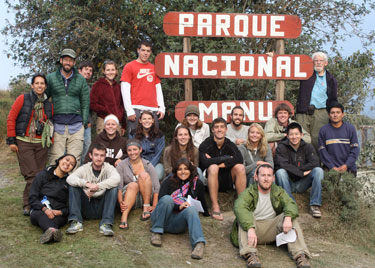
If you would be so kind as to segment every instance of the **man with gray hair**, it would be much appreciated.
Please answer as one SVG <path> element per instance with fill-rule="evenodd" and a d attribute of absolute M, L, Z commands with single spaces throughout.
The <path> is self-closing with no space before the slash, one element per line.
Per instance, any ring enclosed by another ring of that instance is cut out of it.
<path fill-rule="evenodd" d="M 309 79 L 300 81 L 299 93 L 296 105 L 296 120 L 306 131 L 310 133 L 312 140 L 312 144 L 317 151 L 318 145 L 318 141 L 319 131 L 322 126 L 328 123 L 328 115 L 326 109 L 333 102 L 337 101 L 337 80 L 325 68 L 328 63 L 328 58 L 326 54 L 322 52 L 315 52 L 312 56 L 315 71 Z"/>

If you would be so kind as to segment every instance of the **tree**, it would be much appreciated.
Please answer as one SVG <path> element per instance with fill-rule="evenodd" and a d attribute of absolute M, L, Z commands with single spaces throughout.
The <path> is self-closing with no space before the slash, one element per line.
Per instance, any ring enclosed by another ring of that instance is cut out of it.
<path fill-rule="evenodd" d="M 24 75 L 19 75 L 16 77 L 12 78 L 12 79 L 9 84 L 9 91 L 11 98 L 15 99 L 16 98 L 20 95 L 31 91 L 31 87 L 27 82 L 27 77 Z"/>
<path fill-rule="evenodd" d="M 110 58 L 120 63 L 120 68 L 136 57 L 136 48 L 139 41 L 145 38 L 150 39 L 154 44 L 153 51 L 155 55 L 161 52 L 182 52 L 182 37 L 167 37 L 162 30 L 163 16 L 170 11 L 218 12 L 229 13 L 274 14 L 288 14 L 297 15 L 302 19 L 303 30 L 299 38 L 286 41 L 286 54 L 311 54 L 329 44 L 336 55 L 330 55 L 332 59 L 329 67 L 339 80 L 340 100 L 345 105 L 353 107 L 351 111 L 356 112 L 362 110 L 364 97 L 375 92 L 370 87 L 370 80 L 374 75 L 374 54 L 369 50 L 344 58 L 339 53 L 338 41 L 353 36 L 359 36 L 366 42 L 372 42 L 375 33 L 365 34 L 361 30 L 361 19 L 375 9 L 374 1 L 362 0 L 356 4 L 348 0 L 325 1 L 321 0 L 303 0 L 297 1 L 281 0 L 277 1 L 251 0 L 225 0 L 221 1 L 183 0 L 116 0 L 88 1 L 78 0 L 73 1 L 63 0 L 56 1 L 48 0 L 19 0 L 17 4 L 7 0 L 8 7 L 16 11 L 16 20 L 14 25 L 10 25 L 1 30 L 4 35 L 17 37 L 11 44 L 8 56 L 19 62 L 21 66 L 28 67 L 33 70 L 42 70 L 46 72 L 53 70 L 60 51 L 67 46 L 78 51 L 78 60 L 91 59 L 98 68 L 105 59 Z M 274 99 L 275 81 L 263 80 L 233 80 L 197 79 L 193 81 L 194 99 L 214 100 L 219 99 Z M 263 53 L 274 50 L 276 39 L 206 38 L 192 38 L 192 52 L 219 53 Z M 167 113 L 173 113 L 175 104 L 184 98 L 184 81 L 180 79 L 163 79 L 162 83 L 167 106 Z M 295 103 L 299 82 L 287 81 L 286 86 L 286 98 Z M 174 119 L 169 116 L 170 125 L 174 125 Z M 355 74 L 349 75 L 351 68 L 355 68 Z"/>

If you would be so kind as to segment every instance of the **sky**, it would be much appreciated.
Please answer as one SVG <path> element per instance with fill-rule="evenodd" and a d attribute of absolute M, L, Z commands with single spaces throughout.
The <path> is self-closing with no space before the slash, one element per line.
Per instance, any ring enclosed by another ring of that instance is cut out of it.
<path fill-rule="evenodd" d="M 0 74 L 0 89 L 8 89 L 8 84 L 12 77 L 16 77 L 18 74 L 27 73 L 28 70 L 15 65 L 15 63 L 12 59 L 8 59 L 6 55 L 6 51 L 8 48 L 5 44 L 6 37 L 0 34 Z M 343 45 L 343 55 L 349 55 L 356 51 L 360 48 L 362 48 L 362 45 L 359 39 L 348 39 Z M 7 6 L 4 2 L 4 0 L 0 0 L 0 30 L 6 26 L 6 19 L 12 22 L 14 17 L 14 13 L 7 13 Z M 364 18 L 364 30 L 366 31 L 375 30 L 373 20 L 375 14 L 371 14 L 371 15 Z M 364 114 L 370 115 L 375 113 L 373 112 L 370 113 L 370 107 L 375 105 L 375 99 L 370 99 L 366 101 L 366 106 L 364 112 Z M 371 47 L 375 50 L 375 44 Z M 375 115 L 371 116 L 374 117 Z"/>

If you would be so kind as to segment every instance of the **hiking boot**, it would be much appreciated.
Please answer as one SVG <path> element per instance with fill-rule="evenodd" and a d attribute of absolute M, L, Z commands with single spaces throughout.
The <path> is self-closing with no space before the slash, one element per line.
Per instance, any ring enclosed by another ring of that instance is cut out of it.
<path fill-rule="evenodd" d="M 195 246 L 192 252 L 191 257 L 191 258 L 196 259 L 201 259 L 203 256 L 205 245 L 203 242 L 198 242 Z"/>
<path fill-rule="evenodd" d="M 309 262 L 308 259 L 307 259 L 305 254 L 301 254 L 299 255 L 298 255 L 295 261 L 296 261 L 297 268 L 309 268 L 311 267 Z"/>
<path fill-rule="evenodd" d="M 314 206 L 310 206 L 310 214 L 315 218 L 321 218 L 321 214 L 320 207 L 318 206 L 312 205 Z"/>
<path fill-rule="evenodd" d="M 250 268 L 260 268 L 261 266 L 261 264 L 257 255 L 257 253 L 253 252 L 251 253 L 250 253 L 246 255 L 245 256 L 246 260 L 247 258 L 247 267 Z"/>
<path fill-rule="evenodd" d="M 55 229 L 53 233 L 53 240 L 56 242 L 60 242 L 62 239 L 63 234 L 62 233 L 60 229 Z"/>
<path fill-rule="evenodd" d="M 114 233 L 110 224 L 102 224 L 99 229 L 99 232 L 104 234 L 104 236 L 113 236 L 114 234 Z"/>
<path fill-rule="evenodd" d="M 77 221 L 72 221 L 69 228 L 66 231 L 67 234 L 74 234 L 80 231 L 83 231 L 83 227 L 82 223 L 81 223 Z"/>
<path fill-rule="evenodd" d="M 51 227 L 49 228 L 41 235 L 40 239 L 40 243 L 42 244 L 47 243 L 53 241 L 53 233 L 55 229 Z"/>
<path fill-rule="evenodd" d="M 151 239 L 151 243 L 152 245 L 157 247 L 161 247 L 162 243 L 162 239 L 161 234 L 157 233 L 152 233 Z"/>

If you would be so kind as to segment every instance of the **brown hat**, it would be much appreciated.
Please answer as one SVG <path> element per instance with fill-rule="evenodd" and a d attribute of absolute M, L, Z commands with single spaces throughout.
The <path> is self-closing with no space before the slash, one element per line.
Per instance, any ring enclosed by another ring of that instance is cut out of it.
<path fill-rule="evenodd" d="M 188 105 L 185 111 L 185 117 L 190 114 L 194 114 L 198 116 L 199 118 L 200 114 L 199 109 L 197 106 L 193 105 Z"/>

